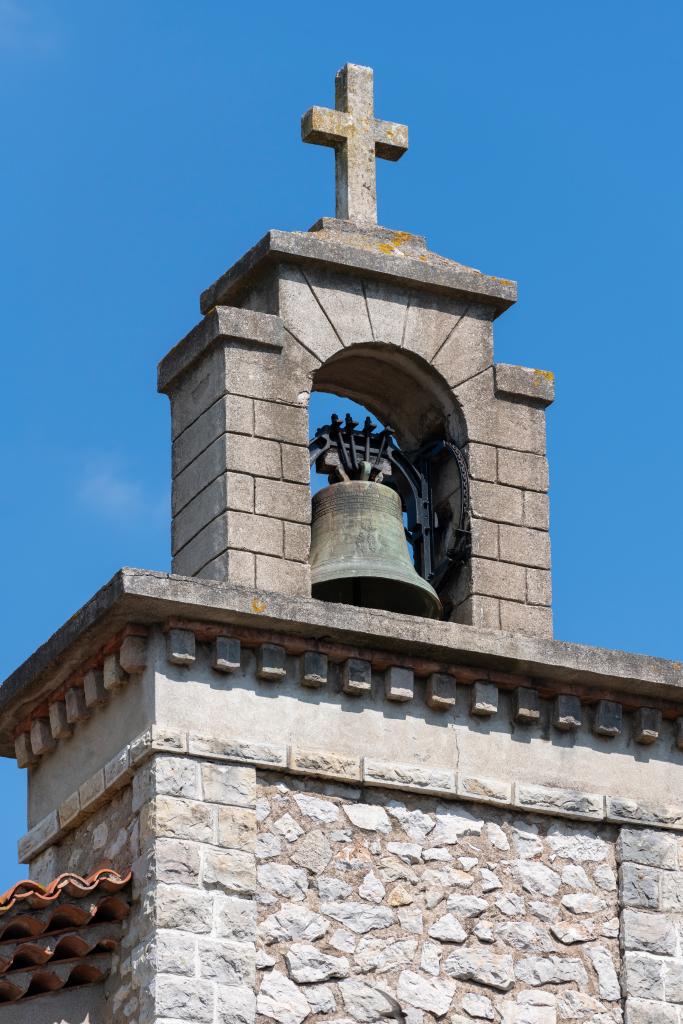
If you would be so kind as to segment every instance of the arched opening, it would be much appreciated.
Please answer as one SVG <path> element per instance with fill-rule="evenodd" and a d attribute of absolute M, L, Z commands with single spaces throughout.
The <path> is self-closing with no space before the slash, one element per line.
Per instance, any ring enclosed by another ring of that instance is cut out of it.
<path fill-rule="evenodd" d="M 390 468 L 384 461 L 384 482 L 400 495 L 410 554 L 418 574 L 436 590 L 446 616 L 450 616 L 450 595 L 463 562 L 464 540 L 468 541 L 466 464 L 459 450 L 466 437 L 463 418 L 447 383 L 421 358 L 390 345 L 366 344 L 347 347 L 322 365 L 315 375 L 309 410 L 310 437 L 314 436 L 317 429 L 330 424 L 335 413 L 342 421 L 348 412 L 361 430 L 369 416 L 379 432 L 390 427 L 398 453 Z M 324 459 L 322 472 L 312 471 L 311 490 L 314 495 L 340 476 L 326 472 Z M 415 498 L 415 486 L 401 477 L 401 464 L 418 479 L 419 497 Z M 345 598 L 329 597 L 349 603 L 367 603 L 349 586 Z M 434 614 L 424 610 L 426 605 L 417 600 L 415 614 Z M 339 547 L 348 542 L 340 526 Z M 393 610 L 410 610 L 408 601 Z"/>

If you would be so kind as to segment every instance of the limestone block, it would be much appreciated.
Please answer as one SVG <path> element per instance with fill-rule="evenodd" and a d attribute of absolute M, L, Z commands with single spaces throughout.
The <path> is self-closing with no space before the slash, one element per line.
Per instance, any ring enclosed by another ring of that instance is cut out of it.
<path fill-rule="evenodd" d="M 615 702 L 604 700 L 600 700 L 596 705 L 594 714 L 593 725 L 593 732 L 597 735 L 609 737 L 616 736 L 621 732 L 622 726 L 622 706 Z"/>
<path fill-rule="evenodd" d="M 257 908 L 254 901 L 233 896 L 227 897 L 216 895 L 215 900 L 215 912 L 216 934 L 222 938 L 226 938 L 241 942 L 253 941 L 257 929 L 256 912 Z"/>
<path fill-rule="evenodd" d="M 679 1020 L 677 1007 L 662 1002 L 631 997 L 628 997 L 625 1002 L 625 1015 L 624 1020 L 625 1024 L 678 1024 Z"/>
<path fill-rule="evenodd" d="M 348 781 L 361 781 L 361 762 L 359 757 L 335 754 L 323 751 L 318 751 L 293 747 L 290 754 L 290 766 L 292 770 L 298 773 L 314 775 L 324 778 L 333 778 Z"/>
<path fill-rule="evenodd" d="M 366 785 L 378 785 L 383 787 L 446 794 L 455 794 L 455 773 L 449 769 L 433 769 L 422 766 L 381 761 L 363 757 L 363 780 Z"/>
<path fill-rule="evenodd" d="M 308 651 L 303 654 L 301 680 L 303 685 L 312 688 L 319 688 L 327 684 L 328 674 L 328 660 L 326 655 L 315 651 Z"/>
<path fill-rule="evenodd" d="M 425 699 L 428 706 L 434 710 L 444 711 L 454 707 L 456 702 L 456 680 L 451 676 L 444 673 L 431 673 L 426 682 L 425 689 Z"/>
<path fill-rule="evenodd" d="M 510 633 L 522 633 L 530 635 L 551 638 L 553 631 L 552 612 L 550 608 L 520 603 L 516 601 L 508 601 L 502 600 L 500 604 L 500 629 Z"/>
<path fill-rule="evenodd" d="M 282 476 L 285 481 L 303 484 L 310 488 L 310 456 L 308 447 L 281 444 Z"/>
<path fill-rule="evenodd" d="M 177 475 L 173 481 L 172 512 L 175 516 L 215 479 L 227 472 L 279 479 L 281 475 L 280 447 L 277 442 L 238 434 L 223 434 Z"/>
<path fill-rule="evenodd" d="M 253 807 L 255 800 L 255 770 L 251 768 L 219 765 L 205 763 L 201 765 L 201 772 L 204 800 L 213 803 L 235 806 Z"/>
<path fill-rule="evenodd" d="M 60 830 L 58 815 L 56 809 L 42 819 L 27 833 L 20 840 L 18 846 L 18 858 L 20 863 L 30 863 L 33 859 L 56 839 Z"/>
<path fill-rule="evenodd" d="M 234 585 L 254 588 L 256 578 L 256 556 L 251 552 L 232 549 L 226 549 L 207 563 L 195 574 L 198 578 L 229 582 Z"/>
<path fill-rule="evenodd" d="M 212 667 L 217 671 L 224 673 L 233 673 L 239 670 L 241 662 L 241 646 L 239 640 L 226 635 L 220 635 L 215 638 L 213 645 L 212 658 Z"/>
<path fill-rule="evenodd" d="M 302 268 L 294 264 L 286 263 L 279 266 L 278 286 L 279 312 L 287 330 L 310 352 L 323 363 L 343 347 L 340 338 L 324 312 L 313 291 Z"/>
<path fill-rule="evenodd" d="M 660 872 L 657 868 L 626 862 L 621 865 L 619 872 L 619 894 L 621 905 L 635 908 L 655 910 L 659 909 L 660 901 Z"/>
<path fill-rule="evenodd" d="M 122 641 L 119 651 L 119 662 L 123 671 L 129 675 L 136 675 L 143 672 L 147 664 L 147 640 L 145 636 L 127 635 Z"/>
<path fill-rule="evenodd" d="M 239 849 L 253 852 L 256 838 L 256 816 L 253 810 L 242 807 L 218 807 L 218 843 L 221 847 L 231 849 Z"/>
<path fill-rule="evenodd" d="M 32 749 L 30 732 L 20 732 L 15 739 L 15 754 L 19 768 L 25 768 L 31 765 L 39 763 L 39 757 Z"/>
<path fill-rule="evenodd" d="M 170 629 L 166 636 L 166 653 L 168 661 L 174 664 L 185 666 L 193 664 L 196 659 L 196 648 L 195 635 L 191 630 L 181 629 Z"/>
<path fill-rule="evenodd" d="M 458 604 L 451 616 L 452 621 L 474 626 L 481 629 L 491 629 L 500 630 L 500 603 L 498 599 L 474 594 Z"/>
<path fill-rule="evenodd" d="M 273 644 L 261 644 L 256 650 L 256 673 L 258 678 L 269 681 L 281 681 L 287 675 L 286 658 L 286 652 L 283 647 Z"/>
<path fill-rule="evenodd" d="M 104 770 L 100 769 L 87 779 L 79 788 L 79 795 L 81 810 L 91 812 L 102 804 L 106 797 L 106 790 L 104 776 Z"/>
<path fill-rule="evenodd" d="M 344 346 L 356 344 L 370 343 L 374 342 L 362 280 L 348 275 L 336 274 L 318 267 L 311 267 L 307 272 L 307 278 L 315 296 Z"/>
<path fill-rule="evenodd" d="M 389 700 L 399 702 L 406 702 L 412 700 L 414 695 L 414 674 L 412 669 L 396 666 L 391 666 L 385 670 L 384 678 L 385 686 L 385 697 Z"/>
<path fill-rule="evenodd" d="M 662 722 L 662 713 L 657 709 L 642 707 L 636 710 L 633 720 L 633 737 L 636 742 L 645 745 L 653 744 L 658 739 L 661 732 Z"/>
<path fill-rule="evenodd" d="M 246 474 L 227 472 L 218 477 L 205 487 L 174 516 L 172 522 L 172 551 L 174 555 L 187 544 L 208 524 L 223 512 L 230 511 L 254 513 L 254 479 Z"/>
<path fill-rule="evenodd" d="M 30 734 L 31 746 L 33 754 L 38 756 L 42 756 L 52 751 L 56 747 L 56 742 L 52 734 L 49 718 L 36 718 L 31 724 Z"/>
<path fill-rule="evenodd" d="M 602 795 L 591 793 L 585 793 L 572 790 L 528 784 L 515 783 L 515 806 L 528 810 L 553 814 L 585 820 L 602 819 L 604 815 Z"/>
<path fill-rule="evenodd" d="M 544 492 L 548 490 L 548 469 L 546 457 L 525 452 L 521 452 L 505 448 L 499 448 L 497 455 L 497 479 L 499 483 L 525 490 Z"/>
<path fill-rule="evenodd" d="M 507 806 L 512 805 L 512 784 L 495 780 L 471 776 L 458 773 L 456 787 L 458 796 L 464 799 L 468 799 Z"/>
<path fill-rule="evenodd" d="M 103 673 L 101 669 L 91 669 L 84 675 L 84 696 L 86 705 L 88 709 L 105 704 L 110 697 L 104 686 Z"/>
<path fill-rule="evenodd" d="M 168 1018 L 191 1021 L 195 1024 L 211 1024 L 214 1020 L 214 989 L 211 982 L 198 979 L 166 974 L 157 974 L 153 982 L 157 1019 Z"/>
<path fill-rule="evenodd" d="M 678 866 L 678 846 L 677 837 L 661 831 L 623 827 L 620 831 L 616 847 L 617 856 L 620 862 L 629 861 L 639 864 L 671 870 L 675 870 Z"/>
<path fill-rule="evenodd" d="M 524 491 L 524 508 L 523 521 L 525 526 L 537 530 L 549 530 L 550 519 L 549 506 L 549 498 L 547 494 L 531 491 Z"/>
<path fill-rule="evenodd" d="M 256 560 L 256 585 L 261 590 L 275 592 L 286 595 L 309 597 L 311 592 L 310 573 L 310 567 L 307 562 L 299 562 L 257 553 Z"/>
<path fill-rule="evenodd" d="M 524 687 L 517 687 L 512 694 L 512 707 L 513 717 L 516 722 L 526 724 L 537 723 L 540 719 L 540 703 L 538 691 Z"/>
<path fill-rule="evenodd" d="M 253 943 L 239 943 L 223 939 L 215 939 L 200 937 L 197 942 L 198 961 L 200 977 L 211 980 L 226 986 L 246 986 L 253 988 L 256 980 L 255 957 L 255 949 Z"/>
<path fill-rule="evenodd" d="M 58 809 L 58 816 L 60 828 L 65 828 L 76 823 L 80 816 L 81 809 L 79 792 L 75 791 L 66 800 L 61 803 Z"/>
<path fill-rule="evenodd" d="M 471 559 L 472 585 L 474 593 L 486 596 L 502 598 L 514 602 L 524 602 L 526 594 L 526 574 L 523 566 L 474 557 Z"/>
<path fill-rule="evenodd" d="M 311 509 L 310 487 L 306 484 L 302 484 L 256 478 L 255 509 L 257 515 L 261 515 L 284 519 L 301 523 L 310 523 Z"/>
<path fill-rule="evenodd" d="M 649 802 L 630 800 L 632 799 L 606 796 L 606 814 L 607 820 L 617 822 L 639 823 L 645 825 L 683 829 L 683 807 L 676 805 L 656 804 Z"/>
<path fill-rule="evenodd" d="M 674 956 L 677 949 L 677 938 L 675 925 L 672 920 L 665 915 L 657 913 L 653 914 L 631 909 L 625 909 L 621 916 L 621 942 L 624 950 L 640 951 L 667 956 Z"/>
<path fill-rule="evenodd" d="M 552 602 L 552 585 L 551 572 L 533 568 L 527 568 L 526 577 L 527 583 L 526 600 L 528 604 L 537 605 L 550 606 Z"/>
<path fill-rule="evenodd" d="M 301 446 L 308 446 L 308 416 L 306 408 L 300 406 L 284 404 L 280 402 L 264 401 L 254 401 L 254 434 L 259 437 Z"/>
<path fill-rule="evenodd" d="M 309 557 L 310 549 L 310 527 L 306 524 L 302 525 L 285 521 L 284 526 L 284 555 L 286 559 L 303 562 L 307 562 Z"/>
<path fill-rule="evenodd" d="M 482 372 L 493 364 L 493 330 L 492 325 L 493 311 L 485 307 L 472 305 L 458 321 L 442 346 L 432 358 L 432 364 L 444 377 L 450 387 L 454 387 Z"/>
<path fill-rule="evenodd" d="M 404 290 L 371 278 L 364 281 L 364 289 L 374 342 L 390 344 L 400 347 L 402 343 L 405 326 L 407 307 L 407 296 Z"/>
<path fill-rule="evenodd" d="M 571 695 L 563 694 L 556 696 L 553 703 L 552 722 L 554 727 L 562 731 L 571 731 L 580 727 L 582 723 L 582 711 L 580 698 Z"/>
<path fill-rule="evenodd" d="M 234 738 L 219 738 L 215 736 L 208 737 L 190 733 L 188 739 L 188 747 L 190 754 L 213 759 L 235 761 L 267 768 L 286 767 L 287 763 L 287 744 L 272 744 Z"/>
<path fill-rule="evenodd" d="M 661 900 L 660 904 L 663 911 L 678 914 L 683 913 L 683 872 L 667 872 L 661 874 Z"/>
<path fill-rule="evenodd" d="M 541 569 L 548 569 L 550 565 L 550 543 L 548 533 L 542 530 L 500 524 L 499 535 L 500 557 L 503 561 L 508 561 Z"/>
<path fill-rule="evenodd" d="M 212 808 L 199 801 L 160 795 L 143 807 L 141 813 L 141 829 L 144 834 L 161 837 L 205 843 L 212 843 L 214 834 L 214 820 Z"/>
<path fill-rule="evenodd" d="M 472 686 L 470 710 L 471 714 L 478 716 L 487 717 L 495 714 L 498 709 L 498 689 L 496 685 L 485 681 L 475 681 Z"/>
<path fill-rule="evenodd" d="M 310 1005 L 301 989 L 288 978 L 278 970 L 271 970 L 264 975 L 257 998 L 256 1007 L 259 1014 L 268 1019 L 272 1019 L 280 1024 L 301 1024 L 310 1015 L 311 1009 Z"/>
<path fill-rule="evenodd" d="M 495 368 L 495 384 L 496 394 L 509 395 L 516 397 L 529 398 L 543 405 L 548 405 L 554 401 L 554 377 L 552 372 L 508 364 L 496 363 Z"/>
<path fill-rule="evenodd" d="M 103 665 L 103 681 L 105 690 L 112 692 L 117 690 L 124 686 L 128 681 L 128 677 L 120 663 L 118 652 L 105 655 Z"/>
<path fill-rule="evenodd" d="M 229 394 L 219 398 L 179 434 L 173 441 L 172 460 L 172 474 L 174 478 L 187 466 L 212 444 L 217 438 L 226 433 L 250 435 L 254 435 L 254 403 L 252 399 L 233 394 Z"/>
<path fill-rule="evenodd" d="M 472 480 L 471 485 L 471 502 L 472 514 L 476 517 L 503 523 L 522 525 L 523 520 L 523 500 L 524 492 L 519 489 L 485 481 Z"/>
<path fill-rule="evenodd" d="M 53 738 L 57 740 L 67 738 L 72 735 L 72 728 L 67 718 L 66 705 L 65 701 L 55 701 L 49 705 L 48 709 L 50 726 Z"/>
<path fill-rule="evenodd" d="M 403 347 L 429 361 L 442 349 L 458 325 L 467 309 L 467 305 L 453 298 L 425 293 L 412 292 L 404 324 Z M 466 353 L 462 352 L 461 361 L 465 362 Z M 466 349 L 466 341 L 460 348 Z"/>
<path fill-rule="evenodd" d="M 470 478 L 494 483 L 498 480 L 497 463 L 497 449 L 492 446 L 470 442 L 465 448 Z"/>
<path fill-rule="evenodd" d="M 372 671 L 370 662 L 352 658 L 344 662 L 342 666 L 342 687 L 344 692 L 351 695 L 358 695 L 371 692 L 372 682 Z"/>
<path fill-rule="evenodd" d="M 256 885 L 256 863 L 253 854 L 247 852 L 235 850 L 218 850 L 209 848 L 202 851 L 202 881 L 205 888 L 211 890 L 217 890 L 229 895 L 252 895 Z"/>
<path fill-rule="evenodd" d="M 638 952 L 626 952 L 623 957 L 624 991 L 629 996 L 657 1000 L 664 1000 L 664 968 L 666 960 L 662 958 Z"/>
<path fill-rule="evenodd" d="M 545 456 L 545 415 L 540 403 L 508 399 L 504 396 L 495 394 L 493 384 L 493 369 L 483 372 L 454 388 L 455 393 L 462 408 L 467 425 L 468 441 L 506 448 L 514 437 L 516 449 Z"/>
<path fill-rule="evenodd" d="M 499 555 L 499 525 L 495 522 L 476 518 L 471 520 L 471 535 L 472 551 L 475 556 L 492 559 L 497 559 Z"/>

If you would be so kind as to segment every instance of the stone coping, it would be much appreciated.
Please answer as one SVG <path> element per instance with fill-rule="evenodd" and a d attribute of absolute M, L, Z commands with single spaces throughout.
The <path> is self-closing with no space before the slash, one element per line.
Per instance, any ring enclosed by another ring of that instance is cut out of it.
<path fill-rule="evenodd" d="M 14 756 L 14 730 L 37 703 L 52 693 L 131 621 L 145 625 L 161 623 L 173 617 L 317 639 L 333 640 L 358 649 L 378 649 L 391 653 L 523 675 L 548 694 L 594 691 L 595 696 L 626 694 L 676 703 L 683 700 L 683 669 L 680 663 L 651 657 L 419 618 L 269 593 L 213 581 L 130 568 L 122 569 L 0 686 L 0 756 Z"/>
<path fill-rule="evenodd" d="M 153 726 L 126 746 L 102 768 L 84 782 L 56 809 L 39 821 L 18 841 L 19 862 L 29 863 L 48 847 L 60 841 L 94 812 L 109 801 L 113 793 L 128 784 L 140 765 L 156 752 L 241 765 L 330 781 L 427 795 L 576 820 L 638 825 L 683 832 L 683 805 L 647 803 L 623 797 L 472 776 L 447 766 L 437 767 L 378 760 L 370 756 L 357 756 L 303 747 L 293 744 L 238 738 L 219 739 L 159 726 Z"/>
<path fill-rule="evenodd" d="M 485 275 L 476 270 L 427 252 L 420 256 L 406 255 L 381 240 L 369 241 L 367 245 L 349 244 L 342 232 L 334 239 L 316 237 L 317 232 L 287 232 L 272 229 L 200 296 L 200 310 L 205 314 L 218 305 L 232 305 L 250 286 L 256 275 L 266 267 L 281 262 L 316 263 L 347 272 L 361 272 L 378 279 L 402 285 L 459 297 L 495 306 L 497 316 L 517 301 L 517 287 L 514 281 Z"/>

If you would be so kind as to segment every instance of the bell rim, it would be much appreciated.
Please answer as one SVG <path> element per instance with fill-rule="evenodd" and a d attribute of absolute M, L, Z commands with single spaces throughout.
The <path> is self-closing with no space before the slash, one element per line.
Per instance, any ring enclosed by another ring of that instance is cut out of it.
<path fill-rule="evenodd" d="M 373 573 L 369 574 L 366 566 L 355 566 L 348 561 L 338 562 L 331 561 L 327 563 L 319 563 L 312 569 L 311 578 L 312 591 L 319 584 L 350 579 L 384 580 L 388 583 L 399 583 L 421 590 L 433 603 L 435 611 L 435 617 L 439 617 L 443 612 L 443 605 L 435 589 L 412 566 L 412 571 L 406 569 L 405 573 L 398 571 L 395 562 L 382 564 L 378 561 L 373 563 Z"/>

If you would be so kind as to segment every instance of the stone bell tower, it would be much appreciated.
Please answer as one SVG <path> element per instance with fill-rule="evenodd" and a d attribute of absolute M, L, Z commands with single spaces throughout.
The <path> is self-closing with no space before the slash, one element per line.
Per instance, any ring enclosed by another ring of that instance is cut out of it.
<path fill-rule="evenodd" d="M 493 321 L 516 300 L 515 285 L 430 252 L 424 238 L 376 225 L 375 158 L 398 160 L 409 146 L 406 127 L 374 117 L 371 69 L 348 65 L 337 75 L 335 109 L 313 107 L 302 119 L 302 139 L 335 149 L 337 210 L 307 232 L 270 232 L 202 294 L 200 323 L 159 363 L 159 390 L 170 397 L 173 451 L 172 574 L 124 568 L 0 687 L 0 751 L 29 771 L 29 828 L 18 849 L 31 877 L 0 896 L 0 1024 L 365 1024 L 493 1021 L 502 1024 L 683 1024 L 683 681 L 680 663 L 552 640 L 544 408 L 554 399 L 551 373 L 493 362 Z M 383 424 L 309 423 L 308 404 L 313 389 L 362 402 Z M 310 465 L 329 474 L 329 492 L 342 499 L 336 520 L 316 504 L 312 547 Z M 379 507 L 393 539 L 386 570 Z"/>

